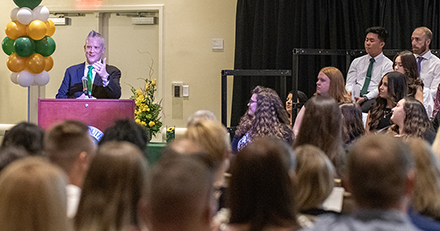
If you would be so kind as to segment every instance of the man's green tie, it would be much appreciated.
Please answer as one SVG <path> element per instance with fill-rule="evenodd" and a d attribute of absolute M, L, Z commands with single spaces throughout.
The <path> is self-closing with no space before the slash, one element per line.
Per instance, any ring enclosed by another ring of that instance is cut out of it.
<path fill-rule="evenodd" d="M 87 81 L 88 79 L 87 84 L 87 90 L 90 97 L 91 95 L 92 87 L 93 81 L 92 83 L 93 76 L 92 69 L 93 71 L 93 66 L 88 66 Z"/>
<path fill-rule="evenodd" d="M 369 67 L 368 67 L 365 81 L 361 91 L 360 94 L 361 97 L 368 93 L 368 88 L 371 80 L 371 76 L 373 67 L 373 63 L 375 62 L 374 58 L 371 58 L 370 61 Z"/>

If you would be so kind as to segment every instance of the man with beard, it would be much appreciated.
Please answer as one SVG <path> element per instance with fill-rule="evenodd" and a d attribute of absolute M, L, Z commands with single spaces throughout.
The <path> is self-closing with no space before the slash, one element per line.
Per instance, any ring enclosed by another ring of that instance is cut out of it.
<path fill-rule="evenodd" d="M 371 27 L 366 30 L 366 36 L 364 44 L 367 54 L 358 58 L 354 59 L 350 66 L 349 70 L 347 74 L 346 87 L 347 92 L 352 95 L 355 88 L 359 88 L 360 94 L 355 96 L 356 103 L 360 104 L 363 112 L 368 112 L 368 111 L 375 101 L 374 99 L 378 94 L 378 85 L 382 77 L 387 73 L 393 71 L 392 61 L 384 55 L 382 51 L 389 33 L 382 27 Z"/>
<path fill-rule="evenodd" d="M 419 73 L 420 77 L 423 81 L 425 89 L 429 89 L 432 97 L 434 97 L 432 101 L 431 99 L 426 100 L 424 95 L 424 102 L 432 102 L 434 99 L 434 111 L 433 115 L 429 115 L 430 117 L 436 115 L 439 108 L 440 103 L 440 99 L 437 95 L 437 89 L 440 83 L 440 59 L 436 56 L 432 54 L 429 48 L 432 38 L 432 33 L 430 29 L 426 27 L 419 27 L 414 30 L 411 37 L 412 45 L 412 50 L 415 55 L 418 66 Z M 429 95 L 429 93 L 425 95 Z M 426 90 L 423 91 L 426 92 Z"/>

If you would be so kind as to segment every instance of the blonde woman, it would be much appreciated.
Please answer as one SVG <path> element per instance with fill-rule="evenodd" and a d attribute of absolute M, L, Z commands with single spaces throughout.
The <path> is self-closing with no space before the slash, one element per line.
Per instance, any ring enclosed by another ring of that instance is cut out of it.
<path fill-rule="evenodd" d="M 334 186 L 334 178 L 336 175 L 335 170 L 331 162 L 322 150 L 312 145 L 304 145 L 298 147 L 295 149 L 297 157 L 296 175 L 297 183 L 296 203 L 298 207 L 298 211 L 302 214 L 306 216 L 309 220 L 314 221 L 315 216 L 327 213 L 334 213 L 336 212 L 324 210 L 322 205 L 325 200 L 330 194 Z"/>
<path fill-rule="evenodd" d="M 415 184 L 415 189 L 412 197 L 411 206 L 409 210 L 409 215 L 415 225 L 422 230 L 440 230 L 440 166 L 429 145 L 427 142 L 420 138 L 410 138 L 405 141 L 409 144 L 416 165 Z M 436 227 L 439 229 L 427 229 L 427 227 Z M 431 219 L 423 219 L 423 217 L 427 217 Z"/>
<path fill-rule="evenodd" d="M 68 219 L 66 213 L 67 200 L 65 188 L 67 184 L 67 177 L 61 169 L 40 157 L 29 157 L 15 161 L 3 170 L 0 176 L 0 229 L 9 231 L 16 230 L 49 231 L 71 230 L 68 225 Z"/>
<path fill-rule="evenodd" d="M 139 148 L 130 143 L 124 142 L 111 141 L 100 146 L 95 157 L 91 163 L 90 167 L 85 179 L 76 217 L 75 216 L 74 226 L 76 231 L 94 231 L 98 230 L 103 231 L 140 230 L 144 227 L 139 223 L 138 218 L 137 209 L 140 198 L 146 188 L 147 170 L 147 162 Z"/>

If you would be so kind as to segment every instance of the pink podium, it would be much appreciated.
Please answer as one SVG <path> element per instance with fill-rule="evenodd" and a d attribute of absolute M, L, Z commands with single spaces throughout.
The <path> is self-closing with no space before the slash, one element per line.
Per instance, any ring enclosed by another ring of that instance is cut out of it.
<path fill-rule="evenodd" d="M 134 120 L 135 102 L 131 99 L 53 99 L 38 99 L 38 125 L 45 129 L 49 128 L 53 123 L 60 122 L 64 120 L 76 120 L 81 121 L 89 125 L 97 128 L 104 132 L 107 127 L 114 125 L 114 121 L 118 119 L 129 119 Z"/>

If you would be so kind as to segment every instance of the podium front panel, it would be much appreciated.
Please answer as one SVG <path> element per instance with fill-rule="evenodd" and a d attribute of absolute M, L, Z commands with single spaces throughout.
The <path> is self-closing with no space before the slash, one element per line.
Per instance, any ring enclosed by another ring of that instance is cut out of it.
<path fill-rule="evenodd" d="M 52 124 L 66 120 L 76 120 L 81 121 L 89 125 L 97 128 L 104 132 L 106 128 L 112 126 L 117 119 L 127 119 L 134 120 L 135 102 L 131 99 L 38 99 L 38 125 L 45 129 L 49 128 Z"/>

